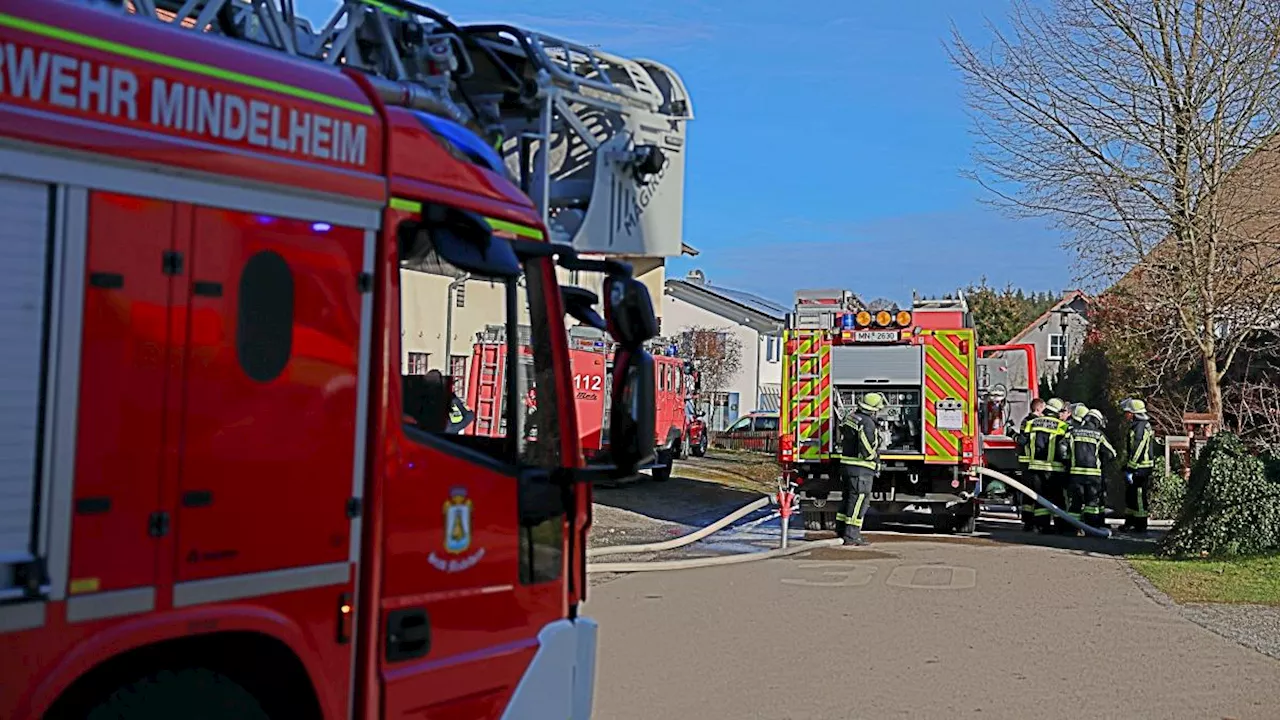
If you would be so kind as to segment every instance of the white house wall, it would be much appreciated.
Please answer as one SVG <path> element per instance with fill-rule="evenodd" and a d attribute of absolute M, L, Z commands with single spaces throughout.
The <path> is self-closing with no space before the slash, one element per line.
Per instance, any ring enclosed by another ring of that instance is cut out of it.
<path fill-rule="evenodd" d="M 723 331 L 741 340 L 743 356 L 738 370 L 726 387 L 715 389 L 723 392 L 738 393 L 739 403 L 737 414 L 740 417 L 756 409 L 758 396 L 757 369 L 765 369 L 757 365 L 757 348 L 760 348 L 760 360 L 764 359 L 761 335 L 755 331 L 727 320 L 721 316 L 667 294 L 664 304 L 663 334 L 671 336 L 677 335 L 685 330 L 701 327 Z M 777 375 L 780 381 L 780 368 Z"/>
<path fill-rule="evenodd" d="M 409 353 L 429 353 L 428 369 L 435 369 L 447 374 L 448 368 L 444 360 L 448 286 L 453 278 L 412 271 L 401 271 L 402 372 L 407 372 Z M 504 323 L 504 291 L 501 285 L 487 280 L 471 280 L 466 283 L 464 307 L 453 307 L 451 355 L 470 357 L 476 335 L 488 325 Z M 635 277 L 648 287 L 658 318 L 662 317 L 664 267 L 662 262 L 643 264 L 642 259 L 634 264 Z M 602 296 L 604 275 L 598 273 L 580 273 L 577 284 Z M 527 298 L 522 288 L 519 303 L 521 324 L 529 324 Z M 559 281 L 564 285 L 572 284 L 569 271 L 558 269 Z M 603 307 L 596 307 L 603 314 Z"/>
<path fill-rule="evenodd" d="M 409 353 L 429 353 L 428 369 L 435 369 L 447 374 L 449 369 L 444 359 L 447 318 L 448 285 L 453 278 L 412 271 L 401 271 L 402 372 L 407 372 Z M 504 323 L 504 286 L 487 280 L 471 280 L 466 283 L 464 307 L 453 307 L 451 355 L 471 357 L 476 334 L 487 325 Z M 521 325 L 529 322 L 527 304 L 522 288 L 519 303 Z"/>

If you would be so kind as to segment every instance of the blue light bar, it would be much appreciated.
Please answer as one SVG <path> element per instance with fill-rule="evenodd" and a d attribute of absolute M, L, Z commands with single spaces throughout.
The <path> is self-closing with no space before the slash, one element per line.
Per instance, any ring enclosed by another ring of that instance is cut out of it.
<path fill-rule="evenodd" d="M 463 125 L 448 119 L 425 112 L 418 111 L 414 113 L 421 122 L 436 134 L 464 154 L 474 163 L 506 177 L 506 166 L 500 155 L 479 136 Z"/>

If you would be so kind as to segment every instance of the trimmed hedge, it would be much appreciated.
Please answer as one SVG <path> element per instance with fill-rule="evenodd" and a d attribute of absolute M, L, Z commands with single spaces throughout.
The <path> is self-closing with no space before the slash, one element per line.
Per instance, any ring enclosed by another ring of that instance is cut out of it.
<path fill-rule="evenodd" d="M 1193 466 L 1184 501 L 1174 526 L 1161 543 L 1160 554 L 1172 556 L 1229 556 L 1253 554 L 1280 548 L 1280 484 L 1268 476 L 1263 460 L 1249 453 L 1237 436 L 1220 432 L 1208 441 Z"/>
<path fill-rule="evenodd" d="M 1150 518 L 1160 520 L 1173 520 L 1177 519 L 1185 498 L 1187 490 L 1187 482 L 1178 470 L 1170 471 L 1161 460 L 1154 469 L 1150 485 L 1151 493 L 1149 509 Z"/>

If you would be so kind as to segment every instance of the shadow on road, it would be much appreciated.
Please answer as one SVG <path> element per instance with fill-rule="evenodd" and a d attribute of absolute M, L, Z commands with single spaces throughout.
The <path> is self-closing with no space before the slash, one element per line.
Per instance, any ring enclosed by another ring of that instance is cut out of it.
<path fill-rule="evenodd" d="M 620 487 L 597 487 L 593 490 L 595 503 L 640 514 L 659 520 L 687 524 L 705 522 L 708 517 L 713 520 L 759 498 L 760 494 L 727 487 L 711 482 L 674 476 L 665 482 L 656 482 L 646 477 Z"/>
<path fill-rule="evenodd" d="M 1153 530 L 1144 537 L 1116 533 L 1114 527 L 1110 538 L 1081 537 L 1066 535 L 1055 535 L 1024 532 L 1018 527 L 984 522 L 980 524 L 980 529 L 985 530 L 989 539 L 999 543 L 1046 547 L 1070 551 L 1082 554 L 1121 556 L 1153 552 L 1164 532 L 1160 530 Z"/>
<path fill-rule="evenodd" d="M 870 540 L 874 543 L 926 542 L 939 542 L 980 546 L 1015 545 L 1046 547 L 1082 554 L 1118 556 L 1151 553 L 1163 535 L 1163 530 L 1152 530 L 1145 538 L 1115 533 L 1109 539 L 1023 532 L 1017 524 L 982 519 L 978 522 L 977 535 L 967 536 L 937 532 L 926 526 L 891 523 L 877 523 L 871 526 Z M 830 533 L 811 533 L 815 538 L 833 535 Z"/>

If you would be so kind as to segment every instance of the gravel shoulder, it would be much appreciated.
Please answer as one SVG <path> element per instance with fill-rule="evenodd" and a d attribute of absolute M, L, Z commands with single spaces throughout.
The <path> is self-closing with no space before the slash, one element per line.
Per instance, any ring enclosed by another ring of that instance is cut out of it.
<path fill-rule="evenodd" d="M 1157 603 L 1177 612 L 1186 619 L 1220 636 L 1280 661 L 1280 608 L 1253 604 L 1193 603 L 1179 604 L 1153 584 L 1126 561 L 1125 566 L 1129 575 L 1148 597 Z"/>

